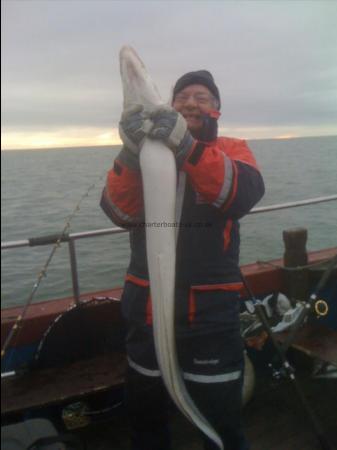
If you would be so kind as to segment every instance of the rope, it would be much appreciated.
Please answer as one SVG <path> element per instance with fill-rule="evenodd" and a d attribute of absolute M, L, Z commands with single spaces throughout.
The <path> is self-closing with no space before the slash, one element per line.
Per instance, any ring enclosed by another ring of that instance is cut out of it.
<path fill-rule="evenodd" d="M 1 350 L 1 359 L 5 356 L 7 349 L 13 338 L 19 336 L 19 329 L 22 322 L 27 312 L 28 308 L 32 302 L 37 291 L 44 277 L 46 277 L 48 268 L 57 250 L 60 246 L 62 240 L 66 234 L 70 227 L 72 221 L 76 215 L 80 211 L 80 207 L 85 198 L 89 197 L 89 194 L 103 178 L 105 171 L 97 181 L 90 185 L 83 195 L 82 195 L 71 213 L 67 218 L 64 226 L 57 240 L 53 246 L 51 251 L 45 263 L 39 273 L 28 298 L 20 313 L 17 317 L 7 337 Z"/>

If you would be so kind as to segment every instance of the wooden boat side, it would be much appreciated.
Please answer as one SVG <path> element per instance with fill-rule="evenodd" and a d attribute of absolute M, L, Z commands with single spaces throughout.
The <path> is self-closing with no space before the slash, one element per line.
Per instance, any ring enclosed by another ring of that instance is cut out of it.
<path fill-rule="evenodd" d="M 65 312 L 75 305 L 74 297 L 64 298 L 41 302 L 30 305 L 24 318 L 21 324 L 20 330 L 15 340 L 15 346 L 28 345 L 36 342 L 40 340 L 43 334 L 51 323 L 57 317 Z M 97 304 L 106 298 L 110 298 L 116 300 L 116 308 L 112 308 L 111 321 L 120 321 L 119 308 L 119 302 L 122 291 L 122 288 L 115 288 L 110 290 L 98 291 L 81 295 L 80 301 L 85 302 L 93 299 L 97 299 Z M 1 326 L 1 344 L 2 346 L 16 319 L 22 312 L 22 307 L 14 307 L 2 309 Z"/>
<path fill-rule="evenodd" d="M 73 306 L 75 302 L 73 297 L 65 298 L 36 303 L 29 306 L 28 310 L 21 324 L 20 331 L 15 339 L 15 346 L 28 345 L 39 341 L 51 322 L 59 315 L 63 313 Z M 256 296 L 266 295 L 271 292 L 279 291 L 283 292 L 285 285 L 284 274 L 282 270 L 283 264 L 283 259 L 277 259 L 263 263 L 258 262 L 241 266 L 243 272 Z M 116 308 L 112 309 L 111 321 L 120 321 L 119 304 L 118 300 L 121 298 L 122 288 L 120 287 L 109 290 L 104 290 L 80 295 L 80 301 L 87 301 L 94 298 L 98 299 L 97 303 L 99 306 L 99 299 L 110 298 L 116 299 Z M 14 307 L 2 309 L 1 326 L 1 343 L 3 344 L 16 319 L 22 312 L 22 307 Z M 309 256 L 308 264 L 315 264 L 330 258 L 337 253 L 337 247 L 308 253 Z M 247 296 L 246 292 L 242 290 L 243 297 Z"/>

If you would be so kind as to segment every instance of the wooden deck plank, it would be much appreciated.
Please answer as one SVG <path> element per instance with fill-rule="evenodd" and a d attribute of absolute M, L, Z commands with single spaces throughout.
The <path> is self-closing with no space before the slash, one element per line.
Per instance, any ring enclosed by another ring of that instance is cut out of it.
<path fill-rule="evenodd" d="M 251 443 L 251 450 L 321 450 L 297 396 L 290 384 L 286 382 L 274 385 L 270 378 L 257 374 L 257 386 L 253 397 L 244 410 L 244 418 L 246 433 Z M 23 407 L 29 407 L 35 400 L 35 406 L 41 406 L 41 396 L 51 403 L 63 400 L 60 392 L 77 397 L 84 395 L 87 390 L 93 389 L 93 381 L 99 392 L 103 392 L 111 386 L 122 383 L 126 359 L 122 356 L 114 360 L 106 355 L 93 360 L 72 365 L 57 371 L 44 370 L 23 384 L 15 385 L 14 379 L 4 384 L 5 393 L 2 397 L 2 406 L 13 412 Z M 337 409 L 337 391 L 336 380 L 330 379 L 313 380 L 306 373 L 305 377 L 299 377 L 303 389 L 310 403 L 320 419 L 332 442 L 337 447 Z M 129 449 L 129 438 L 130 432 L 126 420 L 125 413 L 122 409 L 119 415 L 107 423 L 95 423 L 76 432 L 86 444 L 88 450 L 107 450 L 113 448 L 121 450 Z M 174 450 L 203 450 L 198 431 L 178 412 L 173 413 L 171 423 Z M 12 404 L 19 400 L 20 404 Z M 113 372 L 116 376 L 111 379 Z M 65 384 L 66 379 L 70 386 Z M 8 392 L 6 388 L 13 389 Z M 11 404 L 7 398 L 11 398 Z"/>
<path fill-rule="evenodd" d="M 64 367 L 58 368 L 38 370 L 12 377 L 3 378 L 1 381 L 1 412 L 2 416 L 21 412 L 30 409 L 38 408 L 60 403 L 65 400 L 70 400 L 76 398 L 80 398 L 94 392 L 105 391 L 112 387 L 120 385 L 124 382 L 124 376 L 126 365 L 126 357 L 122 354 L 105 354 L 89 360 L 80 361 Z"/>
<path fill-rule="evenodd" d="M 311 357 L 321 359 L 321 360 L 332 364 L 337 365 L 337 331 L 332 330 L 320 325 L 307 325 L 299 330 L 291 346 L 301 351 Z M 284 332 L 277 335 L 277 337 L 282 343 L 286 338 L 288 333 Z"/>

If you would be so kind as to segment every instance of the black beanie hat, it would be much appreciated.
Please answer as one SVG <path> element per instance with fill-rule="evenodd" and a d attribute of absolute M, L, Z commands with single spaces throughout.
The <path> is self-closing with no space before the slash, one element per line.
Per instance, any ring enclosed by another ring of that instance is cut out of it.
<path fill-rule="evenodd" d="M 186 87 L 192 84 L 200 84 L 208 88 L 213 95 L 219 102 L 219 110 L 221 105 L 219 91 L 214 81 L 212 74 L 208 71 L 204 70 L 199 70 L 201 71 L 188 72 L 178 79 L 174 87 L 173 92 L 173 101 L 178 92 L 182 91 Z"/>

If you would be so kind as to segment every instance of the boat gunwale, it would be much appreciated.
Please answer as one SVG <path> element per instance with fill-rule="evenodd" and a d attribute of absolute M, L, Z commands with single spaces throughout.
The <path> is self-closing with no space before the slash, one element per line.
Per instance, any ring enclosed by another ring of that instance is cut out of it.
<path fill-rule="evenodd" d="M 53 319 L 62 314 L 76 304 L 74 296 L 68 297 L 34 303 L 29 306 L 21 325 L 21 330 L 16 338 L 14 348 L 35 343 L 40 340 L 44 332 Z M 246 264 L 241 266 L 241 270 L 248 280 L 255 295 L 260 295 L 282 290 L 284 283 L 283 259 L 280 258 L 266 262 L 258 262 Z M 120 313 L 119 302 L 123 288 L 118 286 L 117 288 L 81 294 L 80 298 L 81 302 L 85 302 L 95 299 L 99 302 L 108 299 L 114 299 L 116 302 L 116 314 L 111 320 L 120 321 Z M 4 342 L 9 331 L 22 311 L 22 306 L 16 306 L 2 309 L 1 326 L 1 341 Z M 337 254 L 337 247 L 313 251 L 308 253 L 308 264 L 318 263 L 328 259 Z M 240 293 L 242 297 L 248 297 L 243 288 Z"/>

